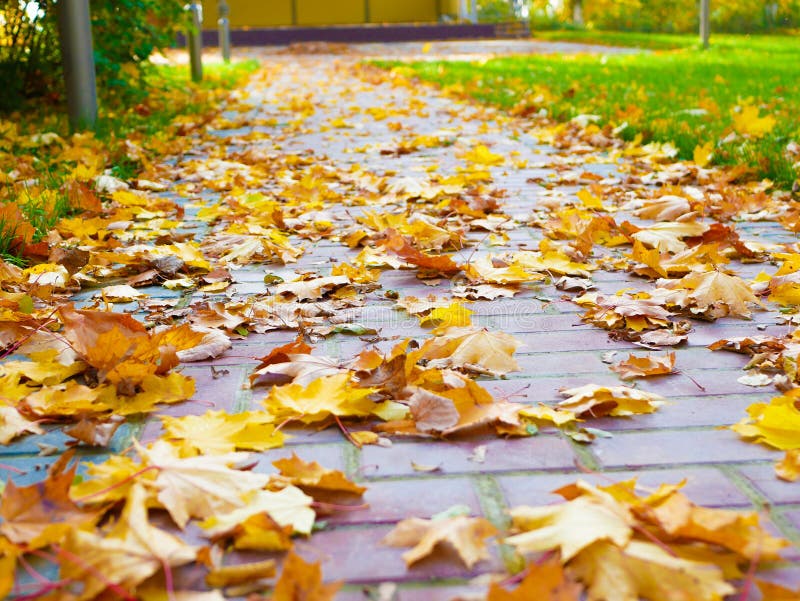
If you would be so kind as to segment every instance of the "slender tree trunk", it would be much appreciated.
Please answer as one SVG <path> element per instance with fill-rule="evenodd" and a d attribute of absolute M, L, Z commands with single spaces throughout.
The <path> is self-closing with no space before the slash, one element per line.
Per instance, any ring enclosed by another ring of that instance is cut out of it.
<path fill-rule="evenodd" d="M 582 0 L 573 0 L 572 5 L 572 18 L 573 24 L 580 26 L 584 26 L 583 9 L 583 4 Z"/>

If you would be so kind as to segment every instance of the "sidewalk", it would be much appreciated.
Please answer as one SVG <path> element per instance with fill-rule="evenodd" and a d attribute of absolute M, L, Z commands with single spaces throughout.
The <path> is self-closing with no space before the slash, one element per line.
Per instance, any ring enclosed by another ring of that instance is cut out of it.
<path fill-rule="evenodd" d="M 334 426 L 322 431 L 286 425 L 286 446 L 263 453 L 255 470 L 274 472 L 270 462 L 293 454 L 340 471 L 367 487 L 364 510 L 335 513 L 309 540 L 297 539 L 296 550 L 308 560 L 321 560 L 326 581 L 344 580 L 348 586 L 339 598 L 349 601 L 376 599 L 361 590 L 387 582 L 398 583 L 400 601 L 443 601 L 485 590 L 471 579 L 504 568 L 501 555 L 468 571 L 443 554 L 406 569 L 400 550 L 379 543 L 396 522 L 407 517 L 429 517 L 459 504 L 503 527 L 507 508 L 522 504 L 541 505 L 558 500 L 550 491 L 579 478 L 606 483 L 637 477 L 647 487 L 687 480 L 685 491 L 695 503 L 717 507 L 755 508 L 785 537 L 800 542 L 800 487 L 775 479 L 773 464 L 782 454 L 743 441 L 726 427 L 744 418 L 746 406 L 775 396 L 773 387 L 755 388 L 738 382 L 748 356 L 706 349 L 715 340 L 737 336 L 788 334 L 778 312 L 755 310 L 752 321 L 724 318 L 712 323 L 695 320 L 687 343 L 676 348 L 678 374 L 635 381 L 637 389 L 662 395 L 669 402 L 653 414 L 594 420 L 588 425 L 606 432 L 589 444 L 578 443 L 552 427 L 527 438 L 504 438 L 485 432 L 440 441 L 390 436 L 391 446 L 366 445 L 359 450 Z M 265 67 L 189 153 L 162 167 L 161 174 L 180 173 L 173 190 L 163 195 L 185 206 L 184 227 L 201 239 L 221 229 L 207 224 L 200 212 L 241 189 L 293 195 L 306 209 L 292 214 L 293 224 L 306 235 L 290 239 L 292 246 L 306 249 L 295 264 L 257 263 L 233 269 L 234 286 L 221 295 L 147 288 L 153 298 L 181 296 L 180 306 L 197 309 L 198 303 L 245 300 L 270 292 L 263 276 L 274 273 L 288 281 L 299 271 L 329 276 L 332 265 L 351 260 L 360 252 L 332 239 L 368 212 L 390 215 L 404 209 L 405 202 L 388 198 L 386 188 L 408 189 L 434 174 L 442 179 L 464 173 L 463 155 L 482 145 L 505 160 L 490 168 L 491 182 L 481 186 L 480 197 L 497 199 L 511 220 L 506 242 L 484 230 L 467 233 L 474 243 L 452 257 L 460 263 L 507 251 L 537 250 L 543 229 L 529 225 L 537 216 L 537 203 L 563 202 L 593 183 L 610 186 L 629 175 L 630 161 L 615 165 L 598 151 L 559 150 L 540 143 L 530 124 L 438 93 L 424 86 L 394 85 L 355 66 L 364 56 L 283 55 L 264 52 Z M 503 378 L 480 378 L 479 383 L 496 397 L 527 404 L 560 401 L 559 389 L 592 384 L 624 384 L 608 367 L 609 352 L 616 351 L 615 362 L 647 350 L 631 343 L 609 339 L 608 332 L 580 321 L 584 310 L 569 299 L 576 296 L 544 283 L 507 298 L 469 302 L 473 325 L 511 334 L 525 344 L 515 354 L 521 369 Z M 386 295 L 453 298 L 449 279 L 419 280 L 415 271 L 386 269 L 364 305 L 347 309 L 347 321 L 378 331 L 375 335 L 332 334 L 312 343 L 315 353 L 348 362 L 370 347 L 386 351 L 405 338 L 424 340 L 432 333 Z M 210 408 L 236 412 L 259 408 L 269 389 L 246 385 L 260 357 L 298 337 L 294 328 L 252 334 L 234 341 L 233 348 L 217 359 L 187 365 L 182 372 L 196 378 L 196 401 L 164 409 L 166 415 L 204 414 Z M 17 482 L 30 483 L 42 477 L 36 441 L 63 447 L 65 437 L 55 433 L 6 447 L 1 462 L 29 472 Z M 627 288 L 650 290 L 653 284 L 622 271 L 593 271 L 597 291 L 608 296 Z M 149 443 L 162 433 L 157 414 L 119 431 L 112 450 L 123 450 L 134 437 Z M 794 243 L 794 237 L 775 223 L 736 223 L 742 239 Z M 788 566 L 765 576 L 796 587 L 800 581 L 800 569 Z M 734 263 L 737 275 L 750 280 L 769 265 Z M 636 219 L 622 211 L 613 214 L 617 223 Z M 448 142 L 427 145 L 423 136 Z M 378 55 L 402 53 L 377 48 Z M 441 51 L 458 54 L 450 45 Z"/>

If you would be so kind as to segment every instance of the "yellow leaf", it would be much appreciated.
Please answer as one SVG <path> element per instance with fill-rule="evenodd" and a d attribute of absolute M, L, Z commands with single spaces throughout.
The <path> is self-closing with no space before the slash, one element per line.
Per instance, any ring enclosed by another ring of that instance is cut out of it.
<path fill-rule="evenodd" d="M 275 430 L 274 417 L 269 413 L 252 411 L 234 414 L 223 411 L 210 411 L 203 415 L 178 417 L 160 416 L 165 430 L 165 437 L 171 441 L 180 441 L 181 455 L 188 456 L 199 454 L 223 454 L 238 450 L 243 451 L 262 451 L 283 446 L 284 434 Z"/>
<path fill-rule="evenodd" d="M 305 387 L 300 384 L 290 384 L 273 387 L 263 402 L 266 408 L 278 418 L 294 418 L 305 423 L 312 423 L 325 420 L 332 416 L 347 417 L 366 417 L 374 412 L 376 405 L 369 397 L 375 390 L 368 388 L 356 388 L 350 381 L 349 372 L 317 378 Z"/>
<path fill-rule="evenodd" d="M 501 332 L 491 332 L 485 329 L 463 328 L 450 328 L 447 332 L 426 341 L 419 351 L 420 357 L 429 361 L 428 366 L 434 368 L 451 368 L 501 376 L 520 368 L 512 355 L 521 344 L 516 338 Z"/>
<path fill-rule="evenodd" d="M 787 451 L 784 459 L 775 465 L 775 471 L 777 476 L 782 479 L 788 481 L 793 482 L 800 478 L 800 449 L 792 449 Z"/>
<path fill-rule="evenodd" d="M 676 557 L 651 542 L 632 541 L 623 548 L 607 542 L 597 542 L 583 552 L 571 562 L 570 567 L 579 578 L 588 584 L 589 599 L 607 599 L 617 601 L 639 601 L 642 597 L 653 601 L 722 601 L 724 597 L 735 592 L 735 588 L 724 581 L 721 569 L 712 564 L 695 562 Z"/>
<path fill-rule="evenodd" d="M 635 414 L 645 414 L 652 413 L 665 403 L 663 397 L 624 386 L 613 386 L 607 387 L 589 384 L 581 387 L 561 391 L 562 396 L 570 397 L 558 404 L 558 408 L 571 411 L 582 417 L 621 416 L 629 416 Z"/>
<path fill-rule="evenodd" d="M 584 483 L 578 482 L 583 494 L 577 498 L 563 504 L 539 507 L 521 506 L 510 510 L 514 528 L 522 532 L 505 539 L 506 543 L 511 545 L 524 554 L 559 549 L 564 562 L 571 560 L 590 546 L 601 541 L 610 542 L 620 547 L 626 546 L 632 537 L 634 518 L 628 509 L 607 493 Z"/>
<path fill-rule="evenodd" d="M 484 144 L 479 144 L 471 150 L 463 154 L 461 158 L 476 165 L 491 166 L 495 166 L 503 164 L 505 160 L 503 156 L 492 152 Z"/>
<path fill-rule="evenodd" d="M 200 525 L 204 530 L 207 536 L 214 538 L 225 536 L 230 533 L 238 526 L 253 516 L 260 514 L 267 514 L 280 526 L 291 526 L 294 532 L 304 534 L 310 534 L 316 515 L 311 507 L 313 499 L 294 486 L 290 485 L 277 492 L 262 490 L 254 491 L 241 506 L 226 513 L 218 512 L 208 516 Z"/>
<path fill-rule="evenodd" d="M 800 396 L 800 389 L 793 389 L 784 395 L 773 398 L 769 404 L 763 403 L 752 404 L 747 409 L 749 417 L 730 427 L 744 438 L 759 442 L 781 450 L 791 450 L 800 448 L 800 411 L 797 407 L 798 396 Z"/>
<path fill-rule="evenodd" d="M 777 122 L 775 117 L 771 115 L 760 117 L 758 107 L 751 104 L 743 104 L 738 112 L 735 108 L 731 110 L 735 130 L 742 135 L 748 135 L 755 138 L 760 138 L 772 131 Z"/>
<path fill-rule="evenodd" d="M 708 165 L 713 155 L 714 149 L 714 141 L 710 141 L 704 144 L 696 146 L 693 152 L 693 160 L 699 167 L 703 168 Z"/>
<path fill-rule="evenodd" d="M 468 309 L 460 302 L 452 302 L 449 306 L 436 308 L 426 315 L 420 317 L 420 324 L 432 323 L 437 326 L 436 331 L 443 331 L 452 326 L 456 327 L 471 326 L 471 315 L 474 313 Z"/>
<path fill-rule="evenodd" d="M 270 479 L 267 475 L 229 467 L 248 459 L 248 453 L 233 453 L 180 458 L 176 449 L 164 441 L 156 441 L 150 448 L 145 449 L 135 443 L 145 465 L 157 468 L 157 475 L 152 485 L 157 491 L 157 499 L 168 512 L 179 527 L 184 528 L 190 517 L 205 518 L 245 506 L 248 496 L 264 487 Z"/>

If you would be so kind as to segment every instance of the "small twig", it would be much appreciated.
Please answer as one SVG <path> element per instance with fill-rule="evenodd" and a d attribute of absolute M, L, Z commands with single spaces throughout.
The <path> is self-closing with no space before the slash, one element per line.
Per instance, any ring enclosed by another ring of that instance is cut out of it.
<path fill-rule="evenodd" d="M 355 440 L 350 433 L 345 427 L 337 415 L 333 415 L 336 422 L 342 432 L 349 442 L 350 442 L 355 446 L 360 449 L 362 448 L 362 444 Z"/>

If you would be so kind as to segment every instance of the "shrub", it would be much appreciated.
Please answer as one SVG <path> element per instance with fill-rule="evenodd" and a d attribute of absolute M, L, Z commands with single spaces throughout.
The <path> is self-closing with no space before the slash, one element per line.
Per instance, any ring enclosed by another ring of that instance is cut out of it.
<path fill-rule="evenodd" d="M 170 46 L 184 22 L 182 3 L 176 0 L 90 0 L 97 73 L 102 89 L 111 91 L 131 92 L 137 89 L 127 72 L 127 66 L 141 67 L 153 51 Z M 5 84 L 4 92 L 0 97 L 0 109 L 15 109 L 27 98 L 44 96 L 48 94 L 60 95 L 61 72 L 56 0 L 0 0 L 0 78 Z"/>

